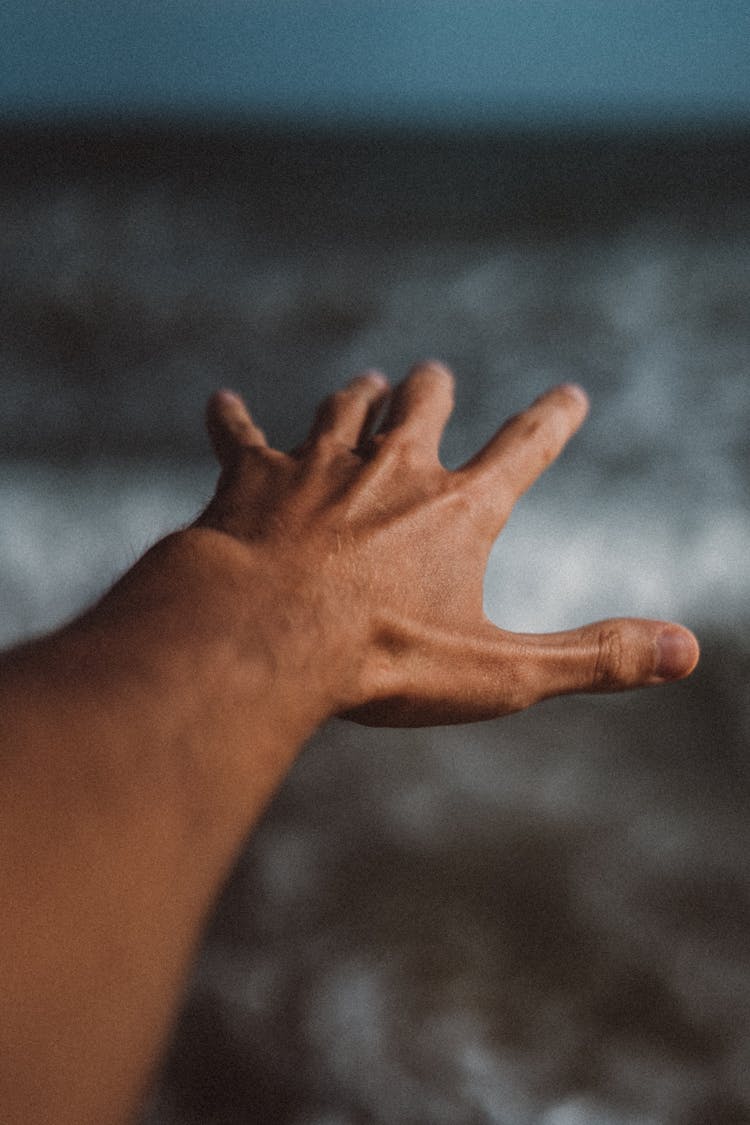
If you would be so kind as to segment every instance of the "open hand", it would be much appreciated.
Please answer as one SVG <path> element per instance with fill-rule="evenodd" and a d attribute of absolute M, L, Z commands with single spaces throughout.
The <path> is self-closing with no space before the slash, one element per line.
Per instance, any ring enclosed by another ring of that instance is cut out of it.
<path fill-rule="evenodd" d="M 323 675 L 333 711 L 366 724 L 396 726 L 445 724 L 498 717 L 561 693 L 624 690 L 687 676 L 699 659 L 694 635 L 679 625 L 634 618 L 608 620 L 561 633 L 521 635 L 498 628 L 483 613 L 483 580 L 489 552 L 517 500 L 557 456 L 584 420 L 589 406 L 584 391 L 570 383 L 554 387 L 501 427 L 484 448 L 459 469 L 448 472 L 438 460 L 439 441 L 453 406 L 453 377 L 440 363 L 419 363 L 392 393 L 381 374 L 368 371 L 322 402 L 306 442 L 289 455 L 270 448 L 237 395 L 221 390 L 208 403 L 208 429 L 223 470 L 214 499 L 195 525 L 222 531 L 247 546 L 274 592 L 270 606 L 284 619 L 286 632 L 304 633 L 310 646 L 300 660 L 300 670 L 316 681 Z"/>

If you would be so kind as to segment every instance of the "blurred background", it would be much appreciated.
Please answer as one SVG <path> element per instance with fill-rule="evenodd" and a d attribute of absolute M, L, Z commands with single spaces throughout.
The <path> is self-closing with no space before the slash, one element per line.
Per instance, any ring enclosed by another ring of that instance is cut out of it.
<path fill-rule="evenodd" d="M 285 448 L 300 440 L 316 400 L 363 366 L 380 366 L 395 379 L 426 353 L 446 360 L 459 375 L 457 411 L 443 446 L 445 464 L 457 465 L 504 420 L 554 381 L 575 378 L 592 394 L 592 417 L 570 448 L 520 505 L 490 560 L 485 590 L 488 613 L 506 627 L 547 630 L 620 613 L 675 618 L 697 630 L 705 656 L 690 682 L 632 696 L 555 701 L 508 720 L 447 730 L 372 732 L 334 721 L 314 738 L 241 858 L 211 924 L 174 1041 L 144 1121 L 151 1125 L 395 1125 L 739 1125 L 750 1122 L 749 650 L 750 210 L 750 7 L 738 2 L 364 0 L 55 2 L 6 0 L 0 18 L 0 640 L 7 644 L 54 625 L 85 605 L 162 533 L 191 518 L 210 497 L 215 476 L 201 422 L 204 398 L 220 384 L 240 389 L 274 443 Z"/>

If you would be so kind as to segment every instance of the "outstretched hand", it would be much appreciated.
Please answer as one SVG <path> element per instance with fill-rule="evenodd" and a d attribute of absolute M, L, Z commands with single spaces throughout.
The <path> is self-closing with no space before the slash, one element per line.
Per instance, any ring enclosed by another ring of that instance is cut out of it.
<path fill-rule="evenodd" d="M 314 641 L 309 670 L 327 668 L 332 711 L 367 724 L 395 726 L 445 724 L 497 717 L 561 693 L 622 690 L 678 679 L 690 673 L 698 659 L 698 644 L 690 631 L 671 623 L 633 618 L 607 620 L 565 632 L 533 635 L 509 632 L 492 624 L 483 613 L 483 580 L 489 552 L 518 499 L 557 456 L 587 416 L 588 400 L 580 387 L 565 383 L 544 393 L 530 407 L 507 421 L 478 453 L 456 471 L 446 471 L 437 457 L 441 436 L 453 406 L 453 377 L 443 365 L 430 361 L 416 366 L 391 394 L 385 377 L 373 371 L 359 376 L 321 403 L 306 441 L 289 455 L 272 449 L 236 394 L 221 390 L 209 400 L 208 430 L 223 470 L 214 499 L 195 525 L 223 532 L 248 546 L 274 590 L 274 604 L 292 628 L 305 630 Z"/>
<path fill-rule="evenodd" d="M 444 724 L 497 717 L 558 693 L 625 689 L 680 678 L 692 669 L 699 653 L 693 635 L 675 624 L 621 618 L 554 635 L 522 635 L 496 628 L 482 613 L 483 575 L 491 547 L 518 498 L 559 453 L 586 416 L 587 397 L 573 385 L 554 388 L 504 425 L 480 452 L 455 472 L 441 466 L 437 448 L 452 407 L 453 378 L 439 363 L 420 364 L 392 393 L 380 374 L 364 374 L 322 403 L 304 445 L 288 454 L 271 449 L 236 394 L 220 391 L 209 402 L 208 425 L 222 470 L 214 498 L 194 525 L 161 539 L 90 609 L 61 629 L 4 655 L 0 663 L 0 782 L 0 895 L 9 905 L 0 924 L 0 971 L 8 998 L 0 1022 L 0 1105 L 7 1125 L 53 1120 L 61 1125 L 118 1125 L 132 1116 L 166 1043 L 199 934 L 240 847 L 317 724 L 334 714 L 377 725 Z"/>

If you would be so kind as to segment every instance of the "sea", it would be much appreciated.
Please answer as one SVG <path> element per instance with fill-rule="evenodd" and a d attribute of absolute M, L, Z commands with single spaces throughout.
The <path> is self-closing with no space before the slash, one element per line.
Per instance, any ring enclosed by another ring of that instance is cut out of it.
<path fill-rule="evenodd" d="M 680 620 L 698 633 L 704 657 L 689 682 L 631 695 L 563 698 L 504 720 L 451 729 L 371 730 L 333 719 L 304 749 L 217 902 L 176 1030 L 142 1121 L 146 1125 L 731 1125 L 750 1122 L 750 761 L 750 134 L 739 130 L 514 133 L 285 131 L 241 122 L 77 121 L 2 125 L 0 185 L 0 643 L 7 646 L 58 626 L 92 601 L 157 538 L 192 519 L 210 499 L 217 475 L 201 420 L 207 394 L 224 385 L 240 391 L 272 443 L 287 450 L 302 440 L 316 402 L 363 367 L 380 367 L 396 382 L 418 358 L 438 356 L 457 374 L 456 408 L 440 453 L 449 469 L 461 465 L 503 422 L 553 383 L 574 379 L 591 394 L 591 417 L 558 460 L 520 502 L 491 554 L 484 587 L 486 613 L 506 628 L 546 632 L 620 614 Z"/>

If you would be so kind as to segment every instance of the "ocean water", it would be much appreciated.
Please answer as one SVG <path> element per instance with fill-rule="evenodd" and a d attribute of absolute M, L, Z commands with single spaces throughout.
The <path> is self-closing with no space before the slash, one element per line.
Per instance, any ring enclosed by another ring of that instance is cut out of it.
<path fill-rule="evenodd" d="M 243 855 L 213 919 L 180 1024 L 146 1118 L 150 1125 L 226 1125 L 253 1120 L 301 1125 L 705 1125 L 750 1121 L 750 884 L 748 880 L 750 537 L 750 215 L 739 142 L 558 144 L 519 138 L 477 146 L 434 141 L 415 154 L 397 138 L 360 148 L 351 140 L 175 136 L 99 138 L 10 137 L 24 157 L 0 181 L 0 446 L 0 640 L 5 644 L 53 626 L 93 599 L 158 536 L 192 518 L 211 495 L 215 474 L 200 421 L 206 394 L 221 384 L 240 389 L 271 439 L 286 449 L 301 439 L 315 401 L 363 366 L 379 365 L 397 380 L 417 357 L 437 354 L 457 371 L 457 407 L 441 451 L 446 465 L 459 465 L 514 411 L 557 380 L 576 379 L 592 394 L 592 416 L 561 458 L 521 501 L 489 560 L 484 599 L 492 619 L 509 628 L 548 631 L 619 613 L 672 618 L 695 627 L 705 647 L 701 667 L 689 683 L 632 696 L 558 700 L 509 720 L 446 731 L 369 731 L 334 721 L 309 746 Z"/>
<path fill-rule="evenodd" d="M 315 401 L 362 367 L 377 364 L 398 380 L 413 359 L 433 353 L 451 362 L 459 378 L 456 416 L 446 436 L 444 454 L 450 466 L 467 458 L 507 416 L 548 386 L 571 377 L 584 384 L 592 396 L 592 416 L 561 460 L 520 504 L 487 573 L 487 604 L 491 615 L 512 628 L 545 629 L 618 612 L 681 618 L 737 630 L 747 619 L 749 525 L 747 435 L 750 416 L 750 240 L 743 222 L 722 233 L 682 232 L 665 223 L 638 223 L 613 235 L 559 237 L 538 243 L 442 243 L 438 235 L 393 251 L 387 242 L 313 252 L 306 246 L 285 248 L 268 262 L 268 248 L 234 244 L 233 255 L 215 233 L 188 224 L 166 254 L 147 258 L 153 277 L 131 260 L 161 213 L 139 199 L 128 201 L 131 217 L 105 254 L 91 211 L 96 193 L 80 188 L 18 225 L 5 280 L 15 310 L 4 344 L 2 442 L 10 451 L 0 481 L 5 520 L 0 545 L 2 639 L 7 641 L 75 609 L 155 537 L 194 514 L 210 495 L 213 479 L 202 428 L 202 406 L 211 388 L 228 383 L 243 391 L 261 423 L 282 448 L 300 440 Z M 71 228 L 43 272 L 38 258 L 50 250 L 63 219 Z M 185 277 L 187 241 L 201 244 L 200 260 Z M 73 269 L 67 238 L 85 259 Z M 41 607 L 46 583 L 54 592 L 49 612 Z M 205 340 L 193 324 L 206 318 Z M 173 221 L 166 201 L 162 219 Z"/>

